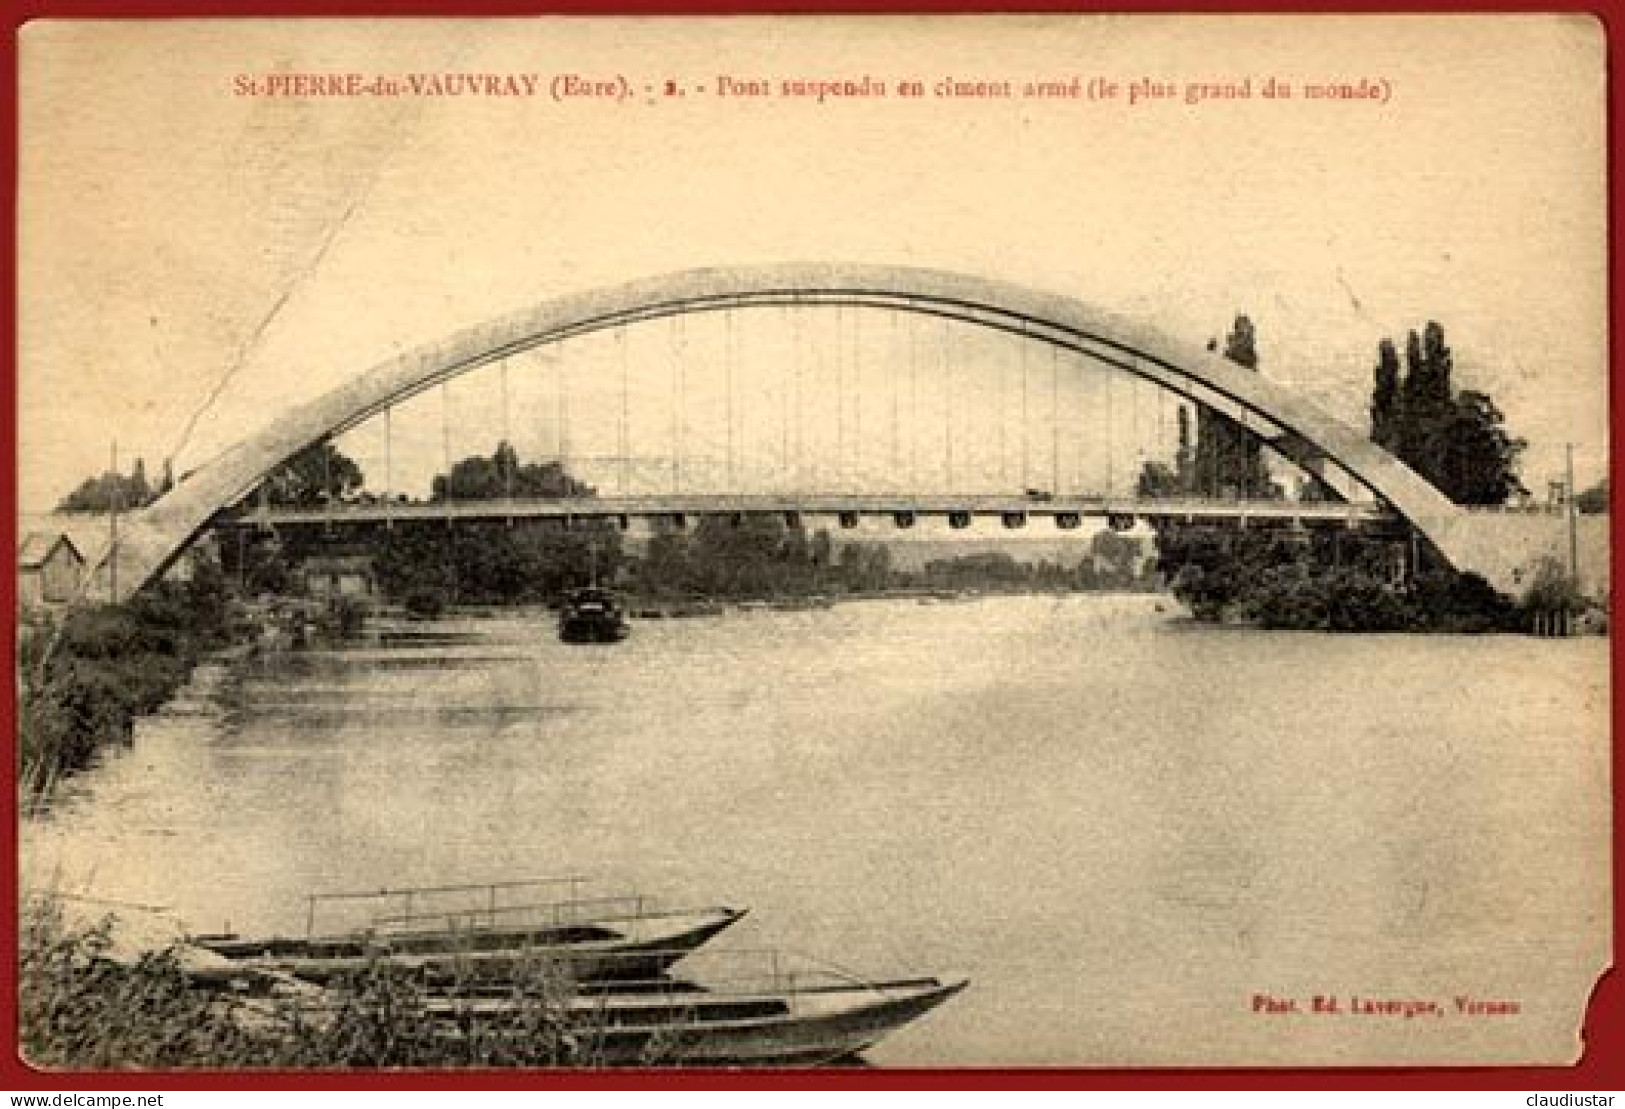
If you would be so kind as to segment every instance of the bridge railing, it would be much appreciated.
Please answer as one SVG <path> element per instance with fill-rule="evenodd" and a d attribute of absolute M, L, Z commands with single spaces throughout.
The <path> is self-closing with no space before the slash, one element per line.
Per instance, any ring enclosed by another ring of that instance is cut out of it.
<path fill-rule="evenodd" d="M 835 516 L 851 527 L 859 516 L 890 517 L 907 528 L 917 519 L 945 518 L 953 527 L 966 527 L 972 518 L 1000 517 L 1007 526 L 1018 527 L 1030 518 L 1051 517 L 1062 528 L 1077 527 L 1085 517 L 1106 519 L 1120 529 L 1144 519 L 1163 519 L 1361 523 L 1390 521 L 1393 515 L 1381 505 L 1333 501 L 1085 496 L 1029 493 L 1025 495 L 972 494 L 954 495 L 823 494 L 703 494 L 441 501 L 402 501 L 344 502 L 308 507 L 256 505 L 240 513 L 233 522 L 266 527 L 472 519 L 608 519 L 625 525 L 631 518 L 699 518 L 719 516 Z"/>

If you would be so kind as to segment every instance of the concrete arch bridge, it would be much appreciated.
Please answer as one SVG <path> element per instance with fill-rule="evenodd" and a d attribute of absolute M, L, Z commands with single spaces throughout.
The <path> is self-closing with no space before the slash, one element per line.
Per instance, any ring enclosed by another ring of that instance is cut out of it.
<path fill-rule="evenodd" d="M 124 595 L 160 577 L 199 535 L 217 524 L 256 511 L 245 499 L 302 451 L 377 418 L 430 389 L 525 354 L 658 321 L 729 315 L 765 308 L 877 311 L 912 320 L 937 320 L 1051 351 L 1055 404 L 1059 407 L 1061 365 L 1070 376 L 1098 369 L 1155 387 L 1236 425 L 1303 470 L 1321 477 L 1332 473 L 1368 494 L 1367 502 L 1151 501 L 1130 492 L 1013 488 L 992 492 L 898 488 L 781 486 L 768 493 L 741 488 L 697 492 L 674 487 L 598 498 L 466 506 L 400 503 L 395 495 L 283 514 L 279 522 L 293 526 L 341 517 L 354 520 L 469 516 L 648 516 L 708 512 L 826 512 L 948 516 L 958 521 L 973 515 L 1051 515 L 1065 526 L 1088 514 L 1120 519 L 1161 515 L 1245 519 L 1274 516 L 1352 524 L 1383 523 L 1406 526 L 1456 568 L 1478 571 L 1502 588 L 1511 587 L 1514 568 L 1498 564 L 1472 536 L 1473 518 L 1363 434 L 1304 397 L 1195 345 L 1179 341 L 1146 324 L 1107 314 L 1073 298 L 1001 281 L 942 271 L 875 265 L 799 264 L 689 270 L 553 299 L 375 365 L 326 394 L 288 410 L 194 471 L 155 504 L 124 517 L 117 546 L 101 554 L 95 588 L 106 591 L 116 559 L 118 591 Z M 731 451 L 737 427 L 730 365 L 727 434 Z M 260 508 L 262 523 L 278 525 L 277 511 Z M 945 441 L 952 476 L 953 417 Z M 900 450 L 893 387 L 893 450 Z M 1058 437 L 1064 416 L 1056 410 L 1049 426 Z M 787 460 L 792 426 L 786 414 L 784 435 Z M 1058 469 L 1062 451 L 1058 439 L 1052 457 Z"/>

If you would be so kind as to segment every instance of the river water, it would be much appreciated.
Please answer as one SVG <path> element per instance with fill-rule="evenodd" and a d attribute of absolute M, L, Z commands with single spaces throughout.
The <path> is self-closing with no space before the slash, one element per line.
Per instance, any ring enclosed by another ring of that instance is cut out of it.
<path fill-rule="evenodd" d="M 1604 640 L 1270 633 L 1193 625 L 1166 598 L 1083 595 L 927 604 L 891 599 L 802 612 L 741 611 L 715 618 L 637 622 L 631 639 L 612 647 L 562 646 L 546 613 L 444 622 L 445 640 L 307 653 L 205 671 L 175 707 L 141 725 L 132 748 L 79 779 L 53 813 L 22 828 L 24 880 L 164 907 L 194 930 L 302 931 L 307 892 L 567 874 L 607 876 L 673 903 L 746 905 L 752 913 L 713 945 L 808 952 L 861 974 L 968 974 L 967 992 L 871 1051 L 870 1061 L 889 1066 L 1536 1060 L 1573 1056 L 1580 1007 L 1602 962 L 1608 907 L 1607 645 Z M 1518 1001 L 1517 1015 L 1420 1021 L 1346 1013 L 1354 997 L 1450 999 L 1460 995 Z M 1346 1010 L 1332 1017 L 1258 1011 L 1260 997 L 1340 996 Z"/>

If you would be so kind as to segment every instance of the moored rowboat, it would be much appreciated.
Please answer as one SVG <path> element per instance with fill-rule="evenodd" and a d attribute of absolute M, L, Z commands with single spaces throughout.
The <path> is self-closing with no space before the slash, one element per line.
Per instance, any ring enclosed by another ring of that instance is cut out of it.
<path fill-rule="evenodd" d="M 453 931 L 431 934 L 376 934 L 305 939 L 283 938 L 192 937 L 191 943 L 247 969 L 281 973 L 320 983 L 361 972 L 371 964 L 382 963 L 423 971 L 428 982 L 462 976 L 501 977 L 514 974 L 528 964 L 553 962 L 572 979 L 587 980 L 618 976 L 645 977 L 659 973 L 746 914 L 744 910 L 721 907 L 689 911 L 651 912 L 622 916 L 606 916 L 584 924 Z"/>
<path fill-rule="evenodd" d="M 871 982 L 833 982 L 712 992 L 686 983 L 572 996 L 566 1005 L 582 1031 L 577 1047 L 583 1063 L 600 1066 L 770 1066 L 819 1065 L 855 1055 L 954 996 L 968 984 L 964 978 L 948 980 L 927 977 Z M 503 1014 L 515 1003 L 498 999 L 443 998 L 431 1001 L 430 1012 L 457 1026 Z"/>
<path fill-rule="evenodd" d="M 574 890 L 579 880 L 565 879 L 486 886 L 460 886 L 361 894 L 320 895 L 312 899 L 312 934 L 302 937 L 247 938 L 233 934 L 189 936 L 192 945 L 250 971 L 289 975 L 320 984 L 343 978 L 380 963 L 420 971 L 428 984 L 452 980 L 506 978 L 543 963 L 553 964 L 572 980 L 654 977 L 745 915 L 745 910 L 722 907 L 657 911 L 640 896 L 580 898 L 516 905 L 498 904 L 496 893 L 568 880 Z M 457 906 L 375 917 L 364 927 L 333 934 L 313 934 L 316 902 L 387 897 L 420 904 L 439 896 L 477 892 L 490 898 L 484 907 Z"/>

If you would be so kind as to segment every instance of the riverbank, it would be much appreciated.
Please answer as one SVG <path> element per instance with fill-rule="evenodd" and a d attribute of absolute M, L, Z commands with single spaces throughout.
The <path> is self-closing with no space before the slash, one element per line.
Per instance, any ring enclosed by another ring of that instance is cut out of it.
<path fill-rule="evenodd" d="M 106 748 L 129 743 L 136 719 L 157 709 L 183 684 L 201 657 L 247 638 L 247 629 L 231 618 L 223 578 L 204 567 L 183 582 L 165 582 L 118 604 L 73 609 L 24 627 L 19 638 L 18 802 L 26 811 L 46 801 L 60 778 L 90 768 Z"/>
<path fill-rule="evenodd" d="M 1170 592 L 1200 621 L 1275 630 L 1351 632 L 1598 634 L 1607 632 L 1606 601 L 1583 596 L 1571 576 L 1555 563 L 1542 563 L 1517 597 L 1500 592 L 1481 576 L 1436 564 L 1405 573 L 1392 548 L 1355 542 L 1321 551 L 1325 538 L 1263 535 L 1219 536 L 1193 528 L 1168 527 L 1160 537 L 1163 573 L 1168 576 Z"/>
<path fill-rule="evenodd" d="M 513 1005 L 455 1035 L 427 1012 L 425 990 L 406 969 L 377 963 L 358 973 L 316 1018 L 294 990 L 255 996 L 201 986 L 187 973 L 183 948 L 174 947 L 136 952 L 120 940 L 117 918 L 75 922 L 59 902 L 48 897 L 31 900 L 23 908 L 19 938 L 18 1049 L 34 1066 L 78 1070 L 171 1069 L 591 1066 L 592 1023 L 567 1009 L 570 986 L 560 969 L 540 959 L 518 972 Z"/>

